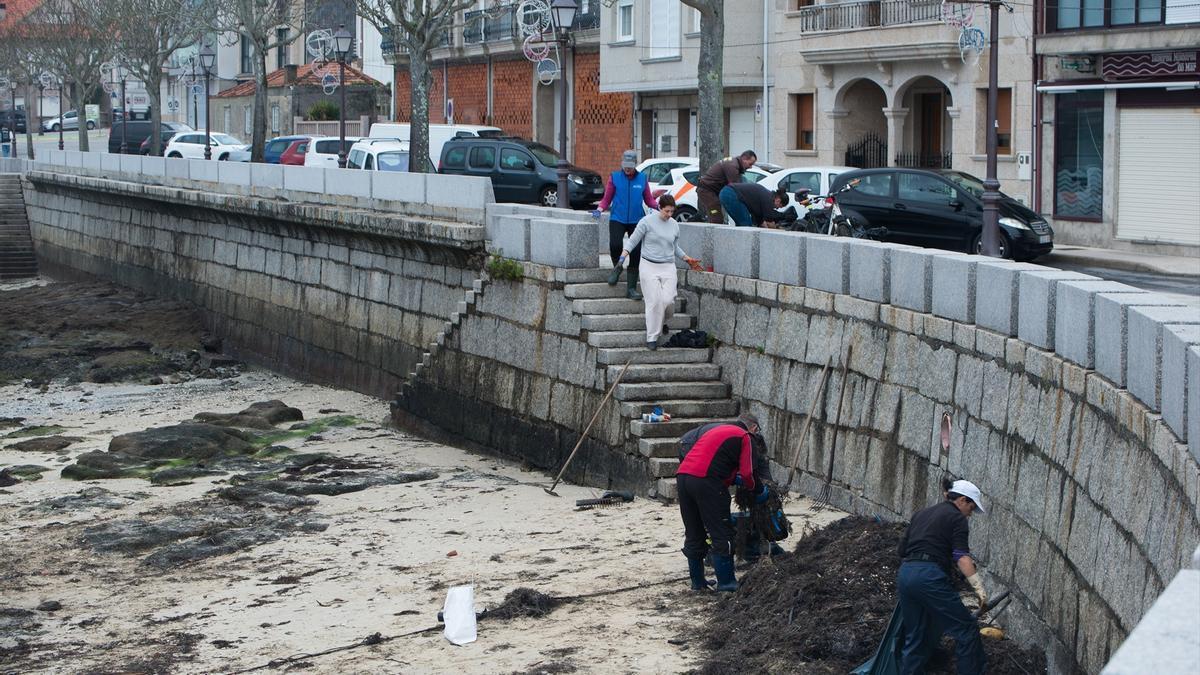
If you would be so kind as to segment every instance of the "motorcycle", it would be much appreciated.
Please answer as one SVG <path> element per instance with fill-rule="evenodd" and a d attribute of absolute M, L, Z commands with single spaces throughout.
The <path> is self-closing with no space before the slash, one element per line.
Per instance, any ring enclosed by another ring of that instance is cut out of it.
<path fill-rule="evenodd" d="M 860 183 L 859 179 L 854 179 L 838 190 L 827 195 L 805 195 L 799 204 L 809 208 L 803 218 L 797 221 L 791 229 L 810 233 L 866 239 L 880 240 L 888 234 L 887 228 L 881 227 L 867 228 L 855 223 L 852 219 L 843 213 L 838 203 L 837 195 L 852 189 Z M 824 206 L 818 206 L 822 201 Z"/>

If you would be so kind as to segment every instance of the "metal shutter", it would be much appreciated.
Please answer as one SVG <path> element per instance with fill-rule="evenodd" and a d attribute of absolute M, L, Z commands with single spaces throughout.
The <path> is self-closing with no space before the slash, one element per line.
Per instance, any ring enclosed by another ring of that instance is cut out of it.
<path fill-rule="evenodd" d="M 1200 245 L 1200 110 L 1192 108 L 1169 108 L 1157 109 L 1127 108 L 1119 110 L 1118 156 L 1117 238 L 1131 240 Z"/>

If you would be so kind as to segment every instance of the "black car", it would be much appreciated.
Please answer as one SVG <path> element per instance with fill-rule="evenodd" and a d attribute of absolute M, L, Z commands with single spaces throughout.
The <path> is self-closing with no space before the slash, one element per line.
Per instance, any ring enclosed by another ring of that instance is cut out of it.
<path fill-rule="evenodd" d="M 169 132 L 162 131 L 160 141 L 160 149 L 156 156 L 164 156 L 167 145 L 178 132 L 174 131 Z M 141 143 L 139 147 L 139 153 L 142 155 L 150 155 L 151 143 L 151 136 L 147 136 Z"/>
<path fill-rule="evenodd" d="M 461 175 L 485 176 L 491 179 L 496 201 L 501 202 L 535 203 L 551 207 L 557 204 L 557 169 L 558 153 L 543 144 L 515 137 L 459 137 L 446 141 L 442 150 L 439 173 Z M 600 200 L 604 191 L 603 179 L 597 173 L 571 165 L 568 182 L 570 206 L 577 208 L 585 208 Z"/>
<path fill-rule="evenodd" d="M 143 141 L 150 137 L 152 129 L 151 122 L 147 120 L 131 120 L 119 122 L 111 127 L 108 142 L 108 152 L 115 154 L 137 154 L 140 150 Z M 164 138 L 168 138 L 172 135 L 184 131 L 193 131 L 190 127 L 184 124 L 175 122 L 161 122 L 161 132 Z M 122 142 L 124 138 L 125 153 L 122 153 Z"/>
<path fill-rule="evenodd" d="M 18 133 L 26 133 L 27 129 L 26 115 L 23 109 L 18 108 L 15 116 L 11 110 L 4 110 L 0 111 L 0 127 L 6 128 L 13 132 L 15 123 L 15 131 Z"/>
<path fill-rule="evenodd" d="M 860 181 L 854 188 L 836 195 L 841 211 L 857 225 L 866 228 L 886 227 L 886 241 L 971 253 L 981 252 L 983 181 L 962 171 L 892 168 L 860 170 L 838 174 L 831 187 L 833 194 L 853 180 Z M 1016 200 L 1001 193 L 999 212 L 1002 256 L 1019 260 L 1030 260 L 1050 252 L 1053 247 L 1053 231 L 1045 219 Z"/>

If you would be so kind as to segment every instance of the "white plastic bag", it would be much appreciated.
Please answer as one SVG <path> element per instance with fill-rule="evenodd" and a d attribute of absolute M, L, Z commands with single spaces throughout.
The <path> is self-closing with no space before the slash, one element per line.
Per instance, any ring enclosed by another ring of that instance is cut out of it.
<path fill-rule="evenodd" d="M 473 586 L 455 586 L 449 589 L 443 610 L 444 630 L 444 637 L 454 645 L 464 645 L 473 642 L 477 639 L 477 628 Z"/>

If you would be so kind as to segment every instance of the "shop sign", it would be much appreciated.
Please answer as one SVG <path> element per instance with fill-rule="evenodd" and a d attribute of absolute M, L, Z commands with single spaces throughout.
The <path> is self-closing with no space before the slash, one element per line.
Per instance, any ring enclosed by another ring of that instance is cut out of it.
<path fill-rule="evenodd" d="M 1102 64 L 1102 75 L 1104 79 L 1141 78 L 1159 76 L 1186 75 L 1199 73 L 1197 67 L 1200 50 L 1178 50 L 1173 51 L 1108 54 L 1104 56 Z"/>

